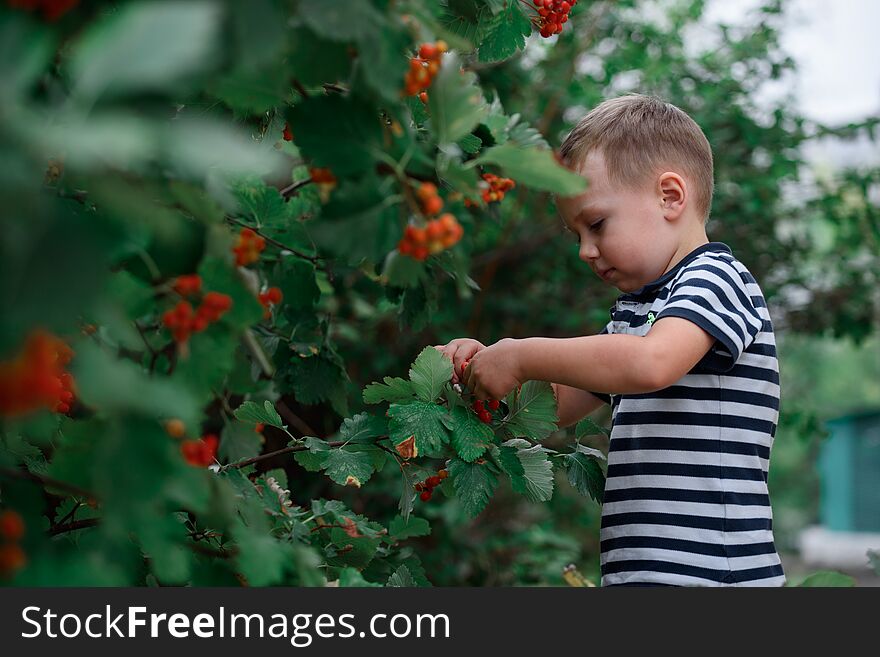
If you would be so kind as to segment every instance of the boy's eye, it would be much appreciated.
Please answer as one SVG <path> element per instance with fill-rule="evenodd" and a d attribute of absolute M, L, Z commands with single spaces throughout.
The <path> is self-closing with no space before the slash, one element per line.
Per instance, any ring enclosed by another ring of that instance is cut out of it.
<path fill-rule="evenodd" d="M 593 223 L 589 226 L 589 230 L 593 232 L 598 232 L 600 229 L 604 221 L 604 219 L 600 219 Z"/>

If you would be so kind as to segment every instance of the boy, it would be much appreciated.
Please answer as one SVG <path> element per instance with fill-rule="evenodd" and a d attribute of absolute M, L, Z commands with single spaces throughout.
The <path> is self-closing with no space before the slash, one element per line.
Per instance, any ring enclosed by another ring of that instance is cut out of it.
<path fill-rule="evenodd" d="M 772 517 L 766 482 L 770 451 L 778 419 L 779 381 L 774 332 L 759 284 L 723 243 L 709 242 L 705 229 L 713 192 L 713 163 L 710 145 L 698 125 L 681 110 L 654 97 L 630 95 L 603 102 L 580 121 L 561 146 L 562 161 L 589 181 L 589 189 L 579 196 L 556 199 L 565 226 L 580 239 L 579 256 L 606 282 L 623 291 L 611 311 L 611 320 L 599 335 L 565 339 L 539 338 L 505 339 L 487 348 L 475 340 L 461 339 L 436 347 L 453 360 L 455 374 L 479 399 L 502 397 L 526 380 L 552 381 L 561 427 L 571 425 L 605 403 L 612 404 L 612 427 L 601 529 L 602 585 L 781 586 L 786 582 L 772 536 Z"/>

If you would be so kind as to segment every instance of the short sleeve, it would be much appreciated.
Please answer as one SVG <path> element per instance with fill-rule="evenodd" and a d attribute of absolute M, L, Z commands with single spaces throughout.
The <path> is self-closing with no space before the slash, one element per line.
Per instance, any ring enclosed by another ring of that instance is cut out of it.
<path fill-rule="evenodd" d="M 658 321 L 664 317 L 680 317 L 693 322 L 715 338 L 716 342 L 701 364 L 713 371 L 724 372 L 729 371 L 762 329 L 763 320 L 753 302 L 742 276 L 732 263 L 716 258 L 699 258 L 685 268 L 673 283 L 667 302 L 656 317 Z"/>
<path fill-rule="evenodd" d="M 611 404 L 611 399 L 610 395 L 606 393 L 602 393 L 598 392 L 588 391 L 589 392 L 600 399 L 604 402 L 609 405 Z M 603 335 L 611 333 L 610 328 L 612 324 L 609 322 L 598 335 Z"/>

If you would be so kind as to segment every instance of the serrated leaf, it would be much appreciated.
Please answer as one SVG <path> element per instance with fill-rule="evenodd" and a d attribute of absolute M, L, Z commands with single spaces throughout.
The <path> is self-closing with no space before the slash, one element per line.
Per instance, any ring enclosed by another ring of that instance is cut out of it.
<path fill-rule="evenodd" d="M 367 453 L 358 451 L 350 451 L 341 448 L 330 450 L 327 454 L 324 467 L 327 475 L 335 482 L 341 485 L 360 487 L 368 480 L 374 471 L 371 455 Z"/>
<path fill-rule="evenodd" d="M 478 417 L 466 407 L 456 406 L 448 416 L 448 426 L 451 432 L 451 442 L 458 455 L 465 461 L 472 462 L 481 456 L 491 446 L 494 433 L 491 427 L 480 421 Z"/>
<path fill-rule="evenodd" d="M 605 475 L 599 462 L 595 459 L 580 452 L 564 455 L 567 476 L 570 484 L 583 495 L 590 497 L 600 504 L 602 503 L 605 484 Z"/>
<path fill-rule="evenodd" d="M 440 144 L 456 142 L 470 132 L 489 111 L 475 75 L 470 71 L 462 73 L 460 59 L 453 53 L 448 53 L 443 57 L 441 69 L 431 86 L 429 97 L 429 108 L 432 128 Z"/>
<path fill-rule="evenodd" d="M 478 158 L 469 162 L 471 166 L 494 164 L 502 168 L 505 174 L 517 182 L 533 189 L 549 191 L 564 196 L 573 196 L 586 190 L 586 180 L 577 174 L 570 171 L 557 162 L 550 149 L 521 147 L 512 143 L 507 143 L 484 150 Z"/>
<path fill-rule="evenodd" d="M 511 476 L 512 485 L 516 491 L 523 494 L 532 501 L 538 502 L 549 501 L 552 497 L 554 486 L 553 469 L 546 450 L 540 445 L 531 446 L 527 441 L 519 439 L 513 439 L 505 442 L 502 447 L 516 448 L 516 455 L 522 467 L 522 475 Z"/>
<path fill-rule="evenodd" d="M 469 154 L 476 154 L 480 149 L 482 145 L 482 140 L 474 134 L 468 134 L 457 142 L 459 147 L 465 152 Z"/>
<path fill-rule="evenodd" d="M 411 288 L 416 287 L 425 276 L 425 264 L 401 253 L 395 249 L 389 253 L 385 259 L 383 266 L 382 276 L 387 283 L 396 287 L 407 288 Z"/>
<path fill-rule="evenodd" d="M 495 17 L 487 26 L 484 32 L 482 42 L 479 47 L 479 60 L 483 62 L 491 62 L 506 59 L 525 47 L 525 37 L 531 33 L 532 27 L 530 20 L 523 12 L 518 2 L 509 2 L 504 10 L 496 13 Z"/>
<path fill-rule="evenodd" d="M 408 520 L 399 515 L 393 519 L 389 525 L 389 533 L 390 537 L 397 541 L 412 537 L 425 536 L 431 533 L 430 525 L 427 520 L 410 516 Z"/>
<path fill-rule="evenodd" d="M 550 383 L 535 380 L 524 383 L 519 393 L 515 390 L 510 393 L 505 400 L 510 410 L 506 420 L 506 427 L 515 438 L 521 436 L 536 440 L 542 440 L 548 436 L 557 429 L 556 401 Z"/>
<path fill-rule="evenodd" d="M 403 480 L 401 495 L 399 499 L 398 506 L 400 514 L 404 521 L 408 521 L 412 512 L 415 496 L 414 486 L 418 480 L 418 475 L 410 468 L 404 467 L 400 469 Z"/>
<path fill-rule="evenodd" d="M 305 444 L 309 451 L 301 451 L 294 454 L 295 459 L 302 467 L 311 472 L 320 472 L 325 466 L 330 448 L 327 442 L 317 438 L 311 437 L 305 438 Z"/>
<path fill-rule="evenodd" d="M 244 422 L 268 424 L 280 428 L 285 428 L 280 416 L 270 401 L 266 400 L 263 405 L 257 403 L 252 401 L 247 401 L 243 403 L 234 412 L 234 416 L 239 420 Z"/>
<path fill-rule="evenodd" d="M 610 436 L 610 431 L 607 429 L 599 425 L 589 417 L 587 417 L 578 422 L 575 429 L 575 435 L 578 440 L 586 436 L 597 435 L 601 434 L 606 436 Z"/>
<path fill-rule="evenodd" d="M 398 445 L 414 435 L 419 456 L 441 456 L 443 452 L 443 446 L 449 442 L 448 432 L 442 421 L 446 411 L 441 407 L 432 403 L 422 402 L 414 402 L 407 404 L 391 404 L 388 413 L 391 420 L 389 424 L 389 435 L 394 445 Z"/>
<path fill-rule="evenodd" d="M 388 430 L 386 418 L 374 416 L 365 412 L 356 415 L 351 418 L 345 418 L 339 432 L 340 439 L 352 443 L 372 443 L 374 438 L 386 435 Z"/>
<path fill-rule="evenodd" d="M 432 402 L 438 398 L 442 392 L 444 384 L 451 380 L 453 369 L 452 361 L 432 346 L 428 346 L 421 351 L 409 371 L 412 387 L 417 397 L 425 402 Z"/>
<path fill-rule="evenodd" d="M 384 383 L 379 383 L 375 382 L 368 385 L 364 388 L 363 395 L 364 402 L 368 404 L 375 404 L 383 401 L 392 402 L 396 402 L 409 400 L 413 398 L 414 394 L 413 386 L 411 382 L 399 377 L 389 377 L 387 376 L 383 378 Z"/>
<path fill-rule="evenodd" d="M 596 459 L 603 460 L 607 460 L 606 456 L 600 449 L 591 448 L 581 444 L 577 444 L 575 450 L 579 452 Z"/>
<path fill-rule="evenodd" d="M 417 585 L 406 565 L 401 565 L 395 571 L 388 580 L 386 587 L 416 587 Z"/>
<path fill-rule="evenodd" d="M 497 477 L 485 463 L 468 463 L 457 458 L 453 458 L 448 466 L 449 474 L 464 511 L 472 517 L 476 517 L 487 505 L 498 483 Z"/>
<path fill-rule="evenodd" d="M 253 426 L 236 423 L 229 423 L 224 426 L 218 450 L 220 459 L 229 463 L 256 456 L 261 452 L 263 440 L 262 436 L 254 431 Z"/>

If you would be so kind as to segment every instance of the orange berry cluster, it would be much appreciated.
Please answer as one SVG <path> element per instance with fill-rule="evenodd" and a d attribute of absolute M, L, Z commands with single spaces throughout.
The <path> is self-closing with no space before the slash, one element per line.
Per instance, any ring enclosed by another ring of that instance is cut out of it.
<path fill-rule="evenodd" d="M 0 515 L 0 555 L 0 577 L 9 578 L 18 570 L 24 566 L 27 560 L 24 552 L 19 543 L 25 532 L 25 525 L 23 520 L 17 512 L 10 510 L 5 510 Z"/>
<path fill-rule="evenodd" d="M 428 216 L 432 216 L 438 214 L 443 207 L 443 202 L 438 193 L 436 185 L 430 182 L 424 182 L 419 187 L 416 193 L 418 199 L 423 213 Z"/>
<path fill-rule="evenodd" d="M 238 239 L 232 250 L 235 255 L 237 266 L 246 266 L 255 262 L 259 259 L 261 253 L 265 248 L 266 243 L 265 239 L 250 228 L 243 228 L 240 232 Z"/>
<path fill-rule="evenodd" d="M 57 20 L 70 10 L 79 4 L 79 0 L 7 0 L 7 5 L 12 8 L 23 9 L 29 11 L 41 10 L 45 20 L 53 22 Z"/>
<path fill-rule="evenodd" d="M 271 316 L 271 311 L 270 306 L 279 304 L 283 300 L 283 295 L 281 291 L 278 287 L 271 287 L 265 292 L 258 293 L 258 298 L 260 303 L 264 308 L 263 318 L 268 320 Z"/>
<path fill-rule="evenodd" d="M 64 369 L 75 354 L 65 342 L 45 331 L 36 329 L 27 336 L 23 350 L 13 361 L 0 363 L 0 415 L 10 416 L 21 415 L 44 407 L 56 413 L 69 413 L 75 394 L 73 377 Z"/>
<path fill-rule="evenodd" d="M 453 215 L 449 213 L 445 213 L 436 219 L 429 221 L 426 228 L 422 228 L 412 225 L 407 226 L 403 237 L 398 244 L 398 250 L 401 254 L 409 256 L 419 261 L 423 261 L 430 255 L 438 253 L 443 250 L 451 247 L 459 241 L 463 235 L 464 230 Z"/>
<path fill-rule="evenodd" d="M 483 180 L 480 184 L 481 190 L 481 197 L 485 203 L 500 202 L 504 197 L 506 192 L 514 188 L 516 183 L 511 179 L 500 177 L 494 174 L 488 173 L 482 175 Z M 479 204 L 465 197 L 464 203 L 466 207 L 475 207 Z"/>
<path fill-rule="evenodd" d="M 561 33 L 563 26 L 568 20 L 570 11 L 573 6 L 577 4 L 577 0 L 532 0 L 538 14 L 538 18 L 537 23 L 540 29 L 540 33 L 543 38 L 548 38 L 555 34 Z"/>
<path fill-rule="evenodd" d="M 216 292 L 208 292 L 204 296 L 198 309 L 194 310 L 189 301 L 182 300 L 172 309 L 165 312 L 162 317 L 162 323 L 170 330 L 175 341 L 179 343 L 185 343 L 192 333 L 200 332 L 206 329 L 209 324 L 217 321 L 232 307 L 232 299 L 228 295 Z"/>
<path fill-rule="evenodd" d="M 410 67 L 405 77 L 404 96 L 410 96 L 419 94 L 423 102 L 427 102 L 427 93 L 423 99 L 420 93 L 429 87 L 440 69 L 442 54 L 448 51 L 448 45 L 441 40 L 434 43 L 425 43 L 420 46 L 418 56 L 410 59 Z"/>
<path fill-rule="evenodd" d="M 192 274 L 190 275 L 183 275 L 176 278 L 172 285 L 173 290 L 184 297 L 196 295 L 201 291 L 202 282 L 201 277 L 197 274 Z"/>
<path fill-rule="evenodd" d="M 448 470 L 442 469 L 437 472 L 437 475 L 430 476 L 422 482 L 419 482 L 414 485 L 414 489 L 420 493 L 420 499 L 425 502 L 429 501 L 432 496 L 433 489 L 442 483 L 442 481 L 448 477 Z"/>
<path fill-rule="evenodd" d="M 192 440 L 186 440 L 181 443 L 181 453 L 188 464 L 198 467 L 206 467 L 212 464 L 215 460 L 219 442 L 219 438 L 213 434 L 207 434 L 200 439 Z"/>
<path fill-rule="evenodd" d="M 309 171 L 312 182 L 316 184 L 322 202 L 326 203 L 329 199 L 330 193 L 337 185 L 337 179 L 330 168 L 310 168 Z"/>

